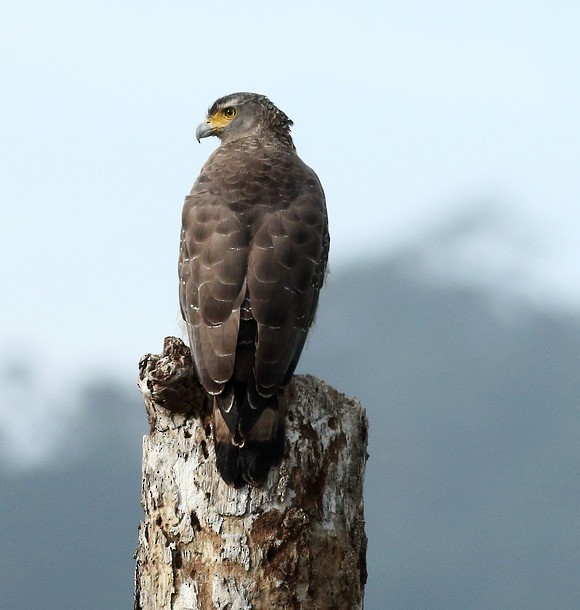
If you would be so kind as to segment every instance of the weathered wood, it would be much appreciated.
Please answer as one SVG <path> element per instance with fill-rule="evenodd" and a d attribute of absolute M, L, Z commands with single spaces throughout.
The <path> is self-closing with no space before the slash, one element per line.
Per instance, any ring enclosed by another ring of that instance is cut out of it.
<path fill-rule="evenodd" d="M 143 476 L 142 501 L 146 517 L 139 527 L 136 574 L 135 610 L 227 609 L 231 610 L 276 609 L 357 609 L 363 607 L 363 591 L 366 578 L 366 538 L 364 530 L 363 489 L 368 424 L 365 413 L 358 401 L 349 399 L 312 376 L 297 376 L 283 393 L 286 406 L 286 455 L 280 467 L 272 470 L 263 488 L 233 489 L 224 484 L 216 470 L 211 429 L 211 404 L 192 374 L 189 350 L 179 339 L 167 338 L 162 356 L 146 355 L 140 362 L 139 388 L 144 395 L 151 431 L 143 443 Z"/>

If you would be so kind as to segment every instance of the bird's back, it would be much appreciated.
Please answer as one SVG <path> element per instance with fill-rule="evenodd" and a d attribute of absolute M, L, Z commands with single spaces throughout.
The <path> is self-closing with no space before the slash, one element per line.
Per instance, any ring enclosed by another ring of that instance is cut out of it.
<path fill-rule="evenodd" d="M 214 433 L 218 469 L 226 482 L 237 486 L 247 483 L 258 485 L 263 482 L 271 465 L 280 462 L 284 451 L 284 414 L 280 391 L 293 374 L 314 316 L 325 271 L 329 243 L 324 195 L 317 177 L 299 158 L 291 144 L 262 134 L 224 143 L 209 157 L 184 204 L 180 258 L 180 304 L 188 329 L 196 371 L 206 390 L 215 396 Z"/>

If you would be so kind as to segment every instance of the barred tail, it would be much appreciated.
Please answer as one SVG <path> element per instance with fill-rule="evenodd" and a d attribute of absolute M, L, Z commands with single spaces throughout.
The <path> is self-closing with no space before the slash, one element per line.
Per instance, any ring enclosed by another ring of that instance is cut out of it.
<path fill-rule="evenodd" d="M 236 384 L 236 386 L 215 397 L 214 406 L 214 441 L 216 453 L 216 464 L 218 471 L 225 482 L 237 488 L 249 484 L 257 487 L 263 484 L 271 467 L 279 465 L 284 454 L 284 408 L 276 393 L 270 397 L 262 397 L 248 390 L 249 384 Z"/>

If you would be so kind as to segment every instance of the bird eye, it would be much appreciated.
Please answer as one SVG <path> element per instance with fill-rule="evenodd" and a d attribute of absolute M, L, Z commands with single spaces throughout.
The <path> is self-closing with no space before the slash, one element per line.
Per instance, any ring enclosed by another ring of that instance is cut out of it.
<path fill-rule="evenodd" d="M 229 119 L 233 119 L 235 117 L 236 113 L 236 109 L 232 107 L 227 107 L 229 108 L 224 109 L 224 116 Z"/>

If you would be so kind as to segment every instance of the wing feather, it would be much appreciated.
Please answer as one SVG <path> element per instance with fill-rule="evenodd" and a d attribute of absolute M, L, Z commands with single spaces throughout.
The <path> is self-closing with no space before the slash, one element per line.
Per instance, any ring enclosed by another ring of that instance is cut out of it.
<path fill-rule="evenodd" d="M 186 323 L 196 369 L 201 382 L 209 393 L 216 394 L 221 392 L 233 373 L 240 320 L 240 307 L 245 295 L 245 277 L 248 249 L 243 226 L 240 221 L 227 206 L 221 205 L 205 190 L 202 194 L 193 194 L 186 198 L 184 209 L 179 269 L 180 281 L 180 307 Z"/>
<path fill-rule="evenodd" d="M 321 284 L 317 277 L 324 272 L 328 250 L 325 246 L 327 223 L 323 194 L 320 189 L 315 191 L 310 190 L 298 197 L 285 208 L 272 213 L 265 218 L 255 237 L 248 259 L 248 277 L 247 282 L 253 316 L 257 323 L 257 337 L 254 370 L 257 388 L 260 394 L 267 396 L 276 391 L 292 374 L 304 345 L 308 330 L 313 320 Z"/>

